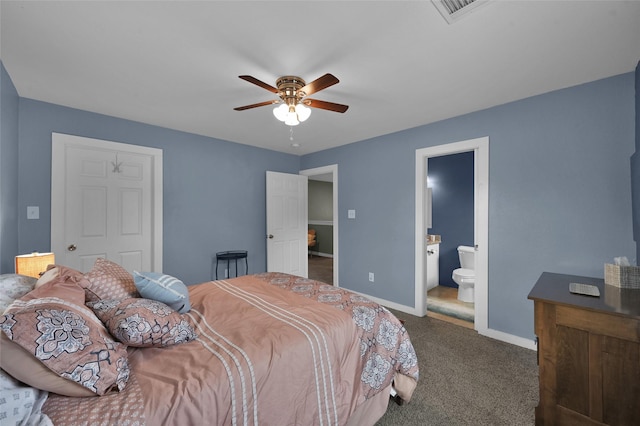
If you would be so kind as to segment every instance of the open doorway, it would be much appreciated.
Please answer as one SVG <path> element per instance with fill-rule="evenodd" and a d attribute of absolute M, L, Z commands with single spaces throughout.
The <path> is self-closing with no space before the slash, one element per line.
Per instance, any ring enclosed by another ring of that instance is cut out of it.
<path fill-rule="evenodd" d="M 474 227 L 474 150 L 460 153 L 428 157 L 427 162 L 427 192 L 431 205 L 426 214 L 431 213 L 431 220 L 427 220 L 427 315 L 473 329 L 475 307 L 473 298 L 474 286 L 467 283 L 473 275 Z M 460 288 L 461 283 L 465 288 Z"/>
<path fill-rule="evenodd" d="M 338 275 L 338 226 L 337 165 L 332 165 L 300 171 L 301 175 L 307 176 L 309 181 L 309 228 L 315 236 L 315 241 L 308 248 L 309 253 L 308 260 L 308 277 L 339 286 Z"/>
<path fill-rule="evenodd" d="M 428 163 L 429 158 L 472 151 L 474 156 L 474 216 L 473 220 L 474 224 L 475 272 L 474 328 L 481 334 L 486 334 L 488 329 L 488 159 L 489 137 L 480 138 L 416 150 L 416 182 L 415 251 L 416 255 L 415 264 L 415 310 L 418 315 L 424 316 L 427 311 L 427 289 L 426 280 L 428 273 L 428 265 L 426 261 L 427 247 L 426 237 L 428 232 L 428 213 L 431 207 L 427 191 Z"/>

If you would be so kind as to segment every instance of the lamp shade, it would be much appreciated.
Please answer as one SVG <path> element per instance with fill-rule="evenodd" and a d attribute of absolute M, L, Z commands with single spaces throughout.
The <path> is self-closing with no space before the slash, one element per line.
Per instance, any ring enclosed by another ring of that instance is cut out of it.
<path fill-rule="evenodd" d="M 299 103 L 300 104 L 297 104 L 295 108 L 298 118 L 299 122 L 303 122 L 309 117 L 311 113 L 311 109 L 309 108 L 303 104 Z"/>
<path fill-rule="evenodd" d="M 279 121 L 283 121 L 283 123 L 286 119 L 287 114 L 289 110 L 288 106 L 285 104 L 280 104 L 279 106 L 275 107 L 273 111 L 274 115 Z"/>
<path fill-rule="evenodd" d="M 24 275 L 39 278 L 41 273 L 45 271 L 48 265 L 55 264 L 55 257 L 53 253 L 42 253 L 34 252 L 34 253 L 23 255 L 19 255 L 15 257 L 15 268 L 16 274 Z"/>

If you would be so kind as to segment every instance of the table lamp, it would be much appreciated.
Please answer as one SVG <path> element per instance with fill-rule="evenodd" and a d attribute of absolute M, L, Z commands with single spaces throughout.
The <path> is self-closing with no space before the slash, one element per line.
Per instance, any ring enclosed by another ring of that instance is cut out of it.
<path fill-rule="evenodd" d="M 17 274 L 40 278 L 41 273 L 45 272 L 48 265 L 55 264 L 55 257 L 53 253 L 44 253 L 32 252 L 34 253 L 23 255 L 19 255 L 15 257 L 15 270 Z"/>

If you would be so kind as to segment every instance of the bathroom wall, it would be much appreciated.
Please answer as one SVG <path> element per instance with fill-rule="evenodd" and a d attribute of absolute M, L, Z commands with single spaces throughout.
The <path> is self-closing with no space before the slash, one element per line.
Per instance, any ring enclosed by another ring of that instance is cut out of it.
<path fill-rule="evenodd" d="M 459 245 L 474 246 L 474 152 L 465 152 L 456 154 L 430 158 L 428 160 L 428 180 L 432 190 L 432 227 L 429 231 L 430 234 L 441 235 L 442 241 L 440 245 L 439 270 L 439 281 L 440 285 L 451 287 L 458 287 L 451 277 L 453 270 L 460 267 L 457 249 Z"/>
<path fill-rule="evenodd" d="M 329 224 L 333 222 L 333 183 L 313 180 L 309 180 L 308 189 L 308 207 L 309 229 L 316 229 L 316 245 L 310 249 L 314 252 L 333 255 L 333 225 Z"/>

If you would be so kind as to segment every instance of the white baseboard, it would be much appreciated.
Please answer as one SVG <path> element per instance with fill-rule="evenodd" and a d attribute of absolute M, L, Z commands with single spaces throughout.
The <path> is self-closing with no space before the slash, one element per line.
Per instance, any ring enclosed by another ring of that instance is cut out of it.
<path fill-rule="evenodd" d="M 500 331 L 488 328 L 484 330 L 475 330 L 481 335 L 531 350 L 536 350 L 536 341 L 528 339 Z M 416 316 L 420 316 L 414 307 L 403 305 L 361 293 L 350 290 L 370 299 L 375 302 L 388 308 Z"/>
<path fill-rule="evenodd" d="M 482 335 L 498 340 L 532 350 L 537 350 L 535 340 L 528 339 L 518 336 L 492 329 L 487 329 L 483 331 L 477 331 Z"/>

